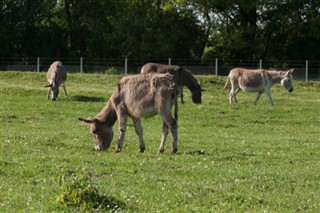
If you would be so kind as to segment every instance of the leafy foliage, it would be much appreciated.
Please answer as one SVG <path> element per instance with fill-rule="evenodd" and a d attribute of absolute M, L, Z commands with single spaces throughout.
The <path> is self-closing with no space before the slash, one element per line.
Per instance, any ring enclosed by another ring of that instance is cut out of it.
<path fill-rule="evenodd" d="M 201 59 L 212 58 L 282 60 L 286 59 L 297 60 L 318 60 L 320 41 L 319 25 L 320 21 L 319 4 L 313 0 L 289 1 L 261 0 L 239 1 L 215 1 L 209 0 L 193 1 L 181 0 L 177 1 L 167 0 L 156 0 L 148 1 L 134 0 L 78 1 L 72 0 L 50 1 L 6 0 L 0 2 L 0 24 L 3 28 L 0 32 L 0 57 L 56 57 L 118 58 L 126 56 L 133 58 L 174 58 Z"/>
<path fill-rule="evenodd" d="M 106 210 L 108 209 L 112 211 L 117 211 L 125 209 L 125 204 L 117 200 L 110 196 L 106 195 L 100 195 L 98 189 L 92 181 L 91 174 L 87 175 L 77 176 L 73 174 L 69 176 L 62 175 L 60 178 L 59 184 L 61 188 L 61 192 L 56 198 L 56 202 L 63 204 L 72 206 L 76 206 L 83 210 L 93 211 L 97 211 L 101 209 Z"/>

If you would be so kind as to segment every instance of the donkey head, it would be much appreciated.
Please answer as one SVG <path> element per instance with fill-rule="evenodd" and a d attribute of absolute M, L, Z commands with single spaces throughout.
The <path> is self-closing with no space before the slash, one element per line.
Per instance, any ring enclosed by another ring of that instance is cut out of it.
<path fill-rule="evenodd" d="M 204 90 L 199 89 L 199 90 L 192 91 L 192 101 L 197 104 L 201 104 L 201 100 L 202 92 Z"/>
<path fill-rule="evenodd" d="M 202 90 L 200 85 L 197 81 L 195 77 L 192 75 L 191 71 L 187 69 L 181 68 L 180 71 L 179 76 L 180 74 L 180 80 L 179 84 L 186 85 L 192 93 L 192 101 L 197 104 L 201 104 L 201 100 L 202 92 L 203 91 L 205 90 Z"/>
<path fill-rule="evenodd" d="M 99 151 L 102 150 L 107 150 L 110 146 L 113 138 L 113 134 L 112 127 L 108 126 L 108 125 L 102 122 L 96 118 L 91 119 L 87 120 L 88 119 L 79 118 L 80 121 L 91 124 L 90 127 L 90 131 L 93 136 L 94 142 L 95 150 Z"/>
<path fill-rule="evenodd" d="M 47 94 L 51 93 L 52 94 L 51 99 L 54 101 L 56 101 L 58 97 L 59 91 L 59 85 L 55 83 L 51 83 L 50 85 L 44 86 L 49 88 L 49 93 Z"/>
<path fill-rule="evenodd" d="M 281 85 L 285 88 L 291 93 L 293 90 L 293 78 L 292 74 L 294 70 L 295 69 L 292 69 L 290 70 L 286 72 L 285 71 L 284 77 L 281 81 Z"/>

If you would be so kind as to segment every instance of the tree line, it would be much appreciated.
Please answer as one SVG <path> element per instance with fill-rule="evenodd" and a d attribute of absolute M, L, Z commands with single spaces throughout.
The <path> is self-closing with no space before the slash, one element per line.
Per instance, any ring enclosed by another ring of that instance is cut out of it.
<path fill-rule="evenodd" d="M 320 60 L 320 3 L 316 0 L 301 0 L 297 1 L 285 0 L 199 0 L 195 1 L 185 0 L 106 0 L 102 1 L 84 0 L 2 0 L 0 4 L 0 57 L 56 57 L 117 58 L 127 56 L 131 58 L 183 58 L 200 60 L 204 62 L 208 59 L 218 58 L 241 59 L 287 60 Z"/>

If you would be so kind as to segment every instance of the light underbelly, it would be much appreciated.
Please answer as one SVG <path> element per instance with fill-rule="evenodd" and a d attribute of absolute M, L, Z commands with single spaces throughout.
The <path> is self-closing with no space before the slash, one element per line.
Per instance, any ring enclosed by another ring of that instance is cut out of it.
<path fill-rule="evenodd" d="M 262 87 L 244 87 L 240 86 L 241 90 L 243 90 L 245 92 L 263 92 L 266 90 Z"/>
<path fill-rule="evenodd" d="M 136 117 L 143 118 L 148 118 L 153 116 L 157 114 L 156 110 L 155 110 L 154 106 L 149 106 L 147 107 L 146 107 L 140 110 L 141 109 L 138 109 L 132 112 L 132 115 Z"/>

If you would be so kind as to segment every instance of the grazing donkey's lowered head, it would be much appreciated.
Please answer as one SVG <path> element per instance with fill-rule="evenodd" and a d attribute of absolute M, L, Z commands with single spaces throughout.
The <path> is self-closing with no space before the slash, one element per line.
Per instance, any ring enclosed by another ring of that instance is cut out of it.
<path fill-rule="evenodd" d="M 146 118 L 151 117 L 157 114 L 163 119 L 162 136 L 159 152 L 163 152 L 165 140 L 170 129 L 170 131 L 173 137 L 172 149 L 172 153 L 177 152 L 177 123 L 171 114 L 171 109 L 176 101 L 179 92 L 172 75 L 168 74 L 142 74 L 124 77 L 119 83 L 106 105 L 96 117 L 92 119 L 87 119 L 79 118 L 79 120 L 91 124 L 91 132 L 94 138 L 95 149 L 98 150 L 109 148 L 113 137 L 112 127 L 118 119 L 118 141 L 115 152 L 120 152 L 121 151 L 124 138 L 126 132 L 127 118 L 130 117 L 133 119 L 135 130 L 139 137 L 140 145 L 140 150 L 142 153 L 145 149 L 145 146 L 143 138 L 143 130 L 141 124 L 140 118 Z"/>
<path fill-rule="evenodd" d="M 272 99 L 270 91 L 271 86 L 275 83 L 279 83 L 290 92 L 294 91 L 293 90 L 293 79 L 292 72 L 293 74 L 293 69 L 286 71 L 271 71 L 260 69 L 256 70 L 252 70 L 241 68 L 235 68 L 230 71 L 224 89 L 226 89 L 230 81 L 232 86 L 229 96 L 229 101 L 231 105 L 233 101 L 237 103 L 237 99 L 236 96 L 239 91 L 242 90 L 246 92 L 259 92 L 254 102 L 255 105 L 261 96 L 264 92 L 267 94 L 270 104 L 273 105 Z"/>
<path fill-rule="evenodd" d="M 49 100 L 50 94 L 52 94 L 52 95 L 51 99 L 55 101 L 56 100 L 57 100 L 59 92 L 59 86 L 62 86 L 64 90 L 64 94 L 67 95 L 65 86 L 65 82 L 67 78 L 67 75 L 66 70 L 64 66 L 61 61 L 56 61 L 52 63 L 48 70 L 47 75 L 47 79 L 49 83 L 50 84 L 44 87 L 48 87 L 48 93 L 47 95 Z"/>

